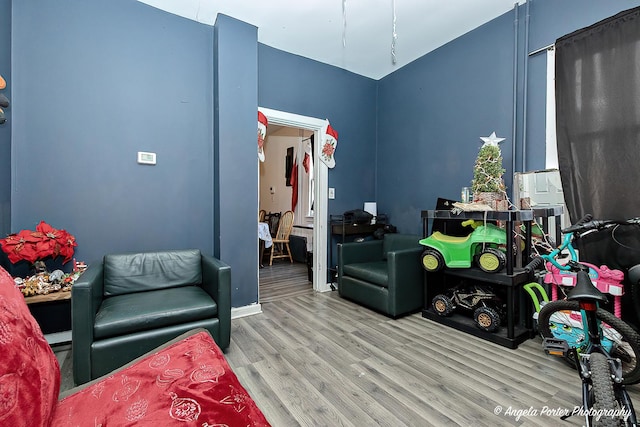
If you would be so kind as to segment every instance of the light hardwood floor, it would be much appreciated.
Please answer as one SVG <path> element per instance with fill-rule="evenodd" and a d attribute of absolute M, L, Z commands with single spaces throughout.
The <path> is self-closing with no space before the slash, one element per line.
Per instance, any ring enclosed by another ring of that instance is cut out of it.
<path fill-rule="evenodd" d="M 291 263 L 287 260 L 276 260 L 272 266 L 269 266 L 267 262 L 264 267 L 259 270 L 259 301 L 263 303 L 275 301 L 284 298 L 309 294 L 313 292 L 313 286 L 312 282 L 308 281 L 307 264 L 297 262 Z"/>
<path fill-rule="evenodd" d="M 476 426 L 521 425 L 532 426 L 583 425 L 583 418 L 574 416 L 563 422 L 551 412 L 573 411 L 581 399 L 580 382 L 576 372 L 567 367 L 561 360 L 544 355 L 539 338 L 530 339 L 513 351 L 425 319 L 418 313 L 394 320 L 343 299 L 336 292 L 320 293 L 311 292 L 279 298 L 262 304 L 263 314 L 233 320 L 231 345 L 225 355 L 240 380 L 274 426 L 436 426 L 451 425 Z M 628 387 L 634 403 L 640 402 L 640 384 Z M 293 287 L 295 274 L 281 273 Z M 517 417 L 518 411 L 527 411 L 530 415 Z"/>
<path fill-rule="evenodd" d="M 296 276 L 299 286 L 307 289 L 273 296 L 261 285 L 262 313 L 232 320 L 231 345 L 225 353 L 230 366 L 274 427 L 307 426 L 492 426 L 511 425 L 534 426 L 582 426 L 584 419 L 574 416 L 563 422 L 549 411 L 573 410 L 580 402 L 580 382 L 576 373 L 558 359 L 544 355 L 538 338 L 530 339 L 515 350 L 510 350 L 425 319 L 418 313 L 394 320 L 343 299 L 335 292 L 315 293 L 304 275 L 291 269 L 288 274 L 274 267 L 261 274 L 285 277 L 293 288 Z M 629 386 L 634 404 L 640 402 L 640 385 Z M 518 411 L 528 411 L 528 415 L 517 417 Z"/>

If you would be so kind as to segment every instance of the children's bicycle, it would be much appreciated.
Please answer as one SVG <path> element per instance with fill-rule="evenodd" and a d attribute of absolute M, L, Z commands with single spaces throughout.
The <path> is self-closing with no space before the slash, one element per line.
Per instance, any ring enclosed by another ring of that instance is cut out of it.
<path fill-rule="evenodd" d="M 577 273 L 579 266 L 586 267 L 589 280 L 598 290 L 613 297 L 615 316 L 600 306 L 596 311 L 596 316 L 603 326 L 601 345 L 614 357 L 621 360 L 623 380 L 625 384 L 634 384 L 640 382 L 640 336 L 625 322 L 621 320 L 621 304 L 620 299 L 623 292 L 623 273 L 618 270 L 611 270 L 604 266 L 598 267 L 592 264 L 578 263 L 577 256 L 572 244 L 574 236 L 579 236 L 586 231 L 601 229 L 614 221 L 592 221 L 590 215 L 563 231 L 564 235 L 562 244 L 554 250 L 535 259 L 525 269 L 532 271 L 544 264 L 546 270 L 538 274 L 547 285 L 551 286 L 552 296 L 550 301 L 544 288 L 535 282 L 525 285 L 524 288 L 532 298 L 535 306 L 539 331 L 544 337 L 564 340 L 579 353 L 585 350 L 589 343 L 578 304 L 565 298 L 568 291 L 577 284 Z M 565 353 L 565 361 L 575 369 L 579 366 L 572 355 Z M 559 256 L 568 252 L 570 261 L 562 264 L 558 261 Z"/>
<path fill-rule="evenodd" d="M 626 389 L 623 373 L 623 363 L 618 354 L 633 355 L 638 354 L 640 343 L 638 336 L 626 323 L 598 306 L 607 301 L 606 296 L 593 285 L 589 277 L 588 267 L 571 260 L 568 265 L 577 274 L 576 285 L 569 292 L 566 300 L 553 301 L 541 306 L 538 318 L 538 326 L 543 337 L 543 348 L 547 354 L 573 358 L 582 382 L 582 406 L 587 426 L 592 426 L 595 418 L 601 426 L 637 425 L 636 417 L 632 402 Z M 574 324 L 580 321 L 580 328 Z M 561 417 L 566 420 L 570 414 Z M 624 348 L 621 353 L 619 346 Z"/>
<path fill-rule="evenodd" d="M 582 406 L 587 426 L 591 426 L 595 418 L 600 425 L 636 425 L 636 417 L 631 400 L 624 385 L 640 381 L 640 367 L 637 362 L 640 351 L 640 336 L 620 318 L 599 307 L 599 305 L 607 302 L 607 296 L 593 284 L 591 277 L 591 267 L 572 259 L 562 266 L 563 271 L 573 274 L 572 287 L 567 294 L 566 300 L 549 301 L 543 287 L 536 283 L 526 285 L 525 289 L 533 296 L 535 288 L 544 300 L 541 305 L 534 297 L 534 304 L 538 313 L 538 328 L 543 337 L 543 348 L 547 354 L 559 356 L 572 361 L 580 376 L 582 384 Z M 586 229 L 595 229 L 590 217 L 586 217 L 576 224 L 562 231 L 566 236 L 559 250 L 534 260 L 525 267 L 526 272 L 533 272 L 546 260 L 548 265 L 563 250 L 569 248 L 572 258 L 571 236 Z"/>

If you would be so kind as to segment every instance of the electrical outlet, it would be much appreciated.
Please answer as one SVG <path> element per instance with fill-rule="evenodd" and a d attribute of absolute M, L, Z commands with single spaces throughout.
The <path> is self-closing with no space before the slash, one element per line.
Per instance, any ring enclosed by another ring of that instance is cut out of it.
<path fill-rule="evenodd" d="M 335 188 L 330 187 L 329 189 L 328 187 L 328 198 L 331 199 L 335 199 Z"/>

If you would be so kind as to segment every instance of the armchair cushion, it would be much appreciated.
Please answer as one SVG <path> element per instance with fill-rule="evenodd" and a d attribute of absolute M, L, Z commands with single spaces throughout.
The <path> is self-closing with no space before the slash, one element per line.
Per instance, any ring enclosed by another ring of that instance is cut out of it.
<path fill-rule="evenodd" d="M 183 323 L 215 317 L 217 313 L 217 306 L 215 301 L 201 288 L 194 286 L 181 287 L 156 291 L 139 292 L 130 294 L 124 294 L 105 299 L 96 316 L 94 326 L 94 338 L 99 339 L 168 326 L 177 323 Z"/>
<path fill-rule="evenodd" d="M 186 250 L 121 254 L 109 254 L 104 256 L 104 296 L 112 296 L 160 289 L 173 288 L 179 286 L 197 285 L 202 283 L 200 250 Z"/>
<path fill-rule="evenodd" d="M 344 265 L 343 271 L 346 276 L 356 277 L 362 280 L 369 282 L 374 283 L 383 287 L 388 287 L 388 266 L 386 261 L 376 261 L 374 262 L 364 262 Z"/>
<path fill-rule="evenodd" d="M 419 245 L 420 235 L 385 234 L 383 240 L 362 242 L 345 243 L 338 245 L 338 288 L 340 296 L 381 312 L 393 317 L 397 317 L 417 310 L 422 307 L 424 291 L 423 276 L 423 270 L 420 263 L 420 254 L 423 248 Z"/>

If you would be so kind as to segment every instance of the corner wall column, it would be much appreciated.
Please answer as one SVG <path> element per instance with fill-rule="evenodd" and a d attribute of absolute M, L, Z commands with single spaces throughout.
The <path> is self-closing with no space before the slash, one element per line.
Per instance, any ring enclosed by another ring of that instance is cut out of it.
<path fill-rule="evenodd" d="M 257 28 L 248 24 L 225 15 L 219 14 L 214 27 L 214 160 L 215 164 L 214 187 L 214 255 L 230 265 L 232 274 L 232 307 L 240 307 L 256 303 L 258 299 L 257 210 L 258 181 L 256 171 L 258 167 L 257 150 L 257 101 L 258 97 Z"/>

